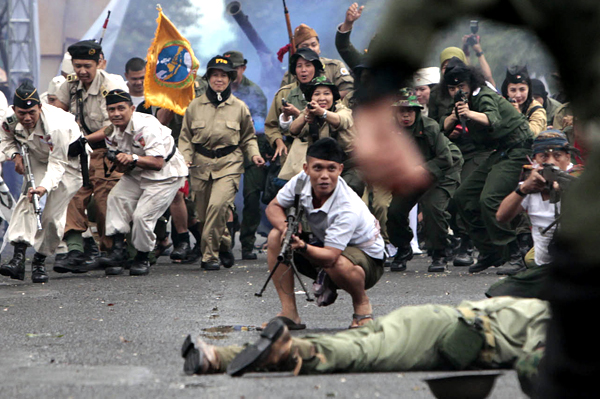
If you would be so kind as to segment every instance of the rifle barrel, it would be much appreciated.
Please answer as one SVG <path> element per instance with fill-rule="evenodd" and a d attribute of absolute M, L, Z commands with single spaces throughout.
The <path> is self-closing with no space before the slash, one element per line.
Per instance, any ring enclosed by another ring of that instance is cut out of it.
<path fill-rule="evenodd" d="M 249 21 L 248 17 L 242 10 L 242 4 L 238 1 L 232 1 L 227 5 L 226 9 L 227 13 L 231 15 L 236 21 L 242 30 L 246 35 L 256 50 L 260 53 L 270 54 L 271 52 L 265 43 L 255 30 L 253 26 Z"/>

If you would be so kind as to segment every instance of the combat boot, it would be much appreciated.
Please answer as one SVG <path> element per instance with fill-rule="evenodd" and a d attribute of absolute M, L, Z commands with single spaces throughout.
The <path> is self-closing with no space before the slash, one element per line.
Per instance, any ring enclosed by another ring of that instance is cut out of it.
<path fill-rule="evenodd" d="M 188 256 L 191 249 L 189 242 L 189 238 L 188 237 L 188 242 L 182 241 L 180 241 L 176 248 L 173 250 L 170 256 L 170 259 L 174 261 L 181 261 L 185 260 Z"/>
<path fill-rule="evenodd" d="M 461 244 L 455 257 L 454 258 L 453 265 L 458 267 L 469 266 L 473 265 L 474 261 L 472 254 L 473 254 L 473 245 L 472 241 L 468 235 L 462 235 L 461 238 Z"/>
<path fill-rule="evenodd" d="M 227 251 L 220 251 L 219 254 L 219 259 L 224 268 L 230 268 L 234 265 L 235 259 L 233 253 L 229 250 Z"/>
<path fill-rule="evenodd" d="M 56 255 L 53 270 L 58 273 L 72 273 L 77 274 L 86 273 L 94 268 L 96 264 L 96 260 L 88 257 L 82 252 L 78 250 L 72 250 L 65 254 Z"/>
<path fill-rule="evenodd" d="M 399 247 L 397 252 L 390 266 L 390 271 L 398 272 L 405 271 L 407 266 L 407 262 L 413 258 L 413 253 L 410 244 L 408 247 L 402 248 Z"/>
<path fill-rule="evenodd" d="M 0 266 L 0 274 L 6 276 L 10 277 L 11 279 L 24 280 L 25 268 L 25 253 L 27 248 L 27 244 L 23 243 L 13 243 L 14 248 L 14 252 L 13 257 L 9 262 Z"/>
<path fill-rule="evenodd" d="M 49 278 L 44 265 L 46 258 L 46 256 L 39 253 L 35 253 L 32 262 L 32 274 L 31 278 L 33 283 L 44 283 L 48 282 Z"/>
<path fill-rule="evenodd" d="M 509 244 L 510 252 L 511 250 L 510 260 L 505 264 L 497 270 L 496 275 L 514 275 L 518 273 L 527 269 L 524 262 L 518 240 L 515 240 Z"/>
<path fill-rule="evenodd" d="M 140 276 L 149 274 L 150 267 L 149 256 L 149 252 L 144 252 L 138 251 L 129 272 L 131 276 Z"/>
<path fill-rule="evenodd" d="M 125 242 L 125 234 L 118 233 L 113 236 L 113 246 L 110 255 L 98 258 L 98 263 L 101 267 L 105 267 L 105 275 L 118 275 L 123 273 L 124 266 L 128 259 L 128 254 Z"/>
<path fill-rule="evenodd" d="M 505 261 L 502 256 L 500 256 L 497 254 L 485 254 L 487 255 L 480 254 L 477 259 L 476 263 L 468 269 L 469 273 L 475 273 L 480 272 L 487 269 L 492 266 L 496 267 L 502 265 Z"/>
<path fill-rule="evenodd" d="M 93 237 L 87 237 L 83 239 L 84 243 L 84 255 L 90 259 L 95 259 L 101 256 L 100 251 Z"/>
<path fill-rule="evenodd" d="M 435 272 L 443 272 L 447 271 L 447 263 L 444 250 L 434 250 L 432 254 L 432 262 L 428 268 L 428 272 L 434 273 Z"/>

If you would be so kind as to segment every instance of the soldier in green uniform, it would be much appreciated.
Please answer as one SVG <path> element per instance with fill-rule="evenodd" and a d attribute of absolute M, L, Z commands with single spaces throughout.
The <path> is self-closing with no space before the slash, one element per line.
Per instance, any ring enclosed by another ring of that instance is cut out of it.
<path fill-rule="evenodd" d="M 537 299 L 520 299 L 509 297 L 500 297 L 478 301 L 464 301 L 456 307 L 444 305 L 427 305 L 402 307 L 355 330 L 350 330 L 331 335 L 310 335 L 300 338 L 292 337 L 284 323 L 278 319 L 272 320 L 261 333 L 261 338 L 255 343 L 245 347 L 237 346 L 220 347 L 209 345 L 198 338 L 187 337 L 182 348 L 182 355 L 185 359 L 184 370 L 187 374 L 227 373 L 233 376 L 238 376 L 250 371 L 268 370 L 277 371 L 292 371 L 296 374 L 323 374 L 341 372 L 387 372 L 513 368 L 516 362 L 537 352 L 543 353 L 550 313 L 548 303 Z M 536 370 L 529 370 L 531 374 L 536 374 Z"/>
<path fill-rule="evenodd" d="M 244 205 L 242 215 L 242 221 L 240 231 L 240 240 L 242 248 L 242 259 L 249 260 L 258 259 L 254 251 L 255 235 L 261 220 L 260 198 L 265 189 L 267 176 L 267 167 L 258 167 L 250 160 L 245 157 L 244 164 L 243 189 Z M 260 87 L 245 76 L 247 61 L 241 52 L 235 51 L 228 51 L 222 55 L 229 59 L 237 72 L 237 77 L 232 83 L 232 93 L 247 105 L 253 120 L 260 153 L 264 160 L 271 158 L 273 152 L 264 134 L 264 126 L 267 113 L 267 99 Z"/>
<path fill-rule="evenodd" d="M 409 227 L 408 214 L 418 201 L 423 212 L 424 234 L 428 240 L 428 247 L 432 252 L 432 262 L 427 271 L 432 272 L 444 272 L 446 268 L 445 251 L 448 245 L 448 215 L 446 210 L 449 201 L 460 182 L 460 171 L 463 161 L 459 149 L 440 133 L 438 122 L 421 115 L 422 106 L 417 102 L 416 95 L 413 89 L 401 89 L 400 99 L 392 105 L 397 108 L 396 117 L 399 126 L 408 132 L 424 158 L 425 162 L 422 166 L 430 173 L 435 182 L 432 187 L 424 191 L 419 191 L 410 196 L 394 196 L 388 210 L 387 230 L 391 243 L 399 249 L 390 267 L 390 271 L 404 271 L 408 260 L 412 258 L 412 251 L 410 242 L 414 235 Z"/>
<path fill-rule="evenodd" d="M 533 139 L 526 117 L 514 108 L 508 101 L 486 86 L 483 77 L 475 68 L 466 66 L 459 58 L 452 58 L 447 66 L 442 85 L 453 98 L 460 89 L 469 97 L 467 102 L 456 102 L 456 112 L 452 112 L 443 119 L 442 123 L 445 129 L 450 129 L 458 120 L 463 120 L 473 141 L 494 152 L 462 183 L 455 195 L 456 204 L 474 242 L 480 253 L 476 264 L 469 268 L 469 272 L 478 272 L 493 266 L 499 266 L 509 259 L 508 247 L 516 241 L 516 231 L 506 223 L 497 222 L 495 215 L 501 202 L 514 188 L 518 182 L 523 165 L 527 163 L 527 159 Z"/>

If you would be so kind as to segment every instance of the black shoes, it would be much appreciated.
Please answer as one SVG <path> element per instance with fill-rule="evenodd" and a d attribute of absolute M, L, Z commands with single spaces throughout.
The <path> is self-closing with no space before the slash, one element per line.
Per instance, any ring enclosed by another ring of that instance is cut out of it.
<path fill-rule="evenodd" d="M 254 250 L 248 250 L 250 251 L 244 250 L 242 250 L 242 259 L 245 260 L 256 260 L 257 258 L 257 254 L 252 251 Z"/>
<path fill-rule="evenodd" d="M 122 274 L 125 266 L 129 258 L 125 242 L 125 238 L 124 234 L 118 233 L 113 236 L 113 246 L 112 251 L 109 255 L 98 258 L 97 261 L 100 266 L 105 268 L 105 275 L 118 275 Z"/>
<path fill-rule="evenodd" d="M 461 243 L 453 262 L 453 266 L 461 267 L 470 266 L 474 264 L 474 260 L 472 255 L 474 250 L 474 247 L 471 239 L 466 235 L 461 236 Z"/>
<path fill-rule="evenodd" d="M 234 264 L 235 259 L 233 253 L 230 251 L 220 251 L 219 254 L 219 259 L 224 268 L 231 268 Z"/>
<path fill-rule="evenodd" d="M 489 268 L 489 267 L 502 265 L 504 263 L 504 259 L 496 254 L 484 255 L 480 254 L 477 259 L 476 263 L 468 269 L 469 273 L 475 273 L 480 272 Z"/>
<path fill-rule="evenodd" d="M 49 279 L 45 267 L 44 263 L 45 263 L 46 256 L 35 252 L 32 263 L 32 283 L 46 283 Z"/>
<path fill-rule="evenodd" d="M 399 247 L 396 255 L 390 265 L 390 271 L 397 272 L 406 271 L 407 262 L 413 258 L 413 253 L 412 249 L 410 245 L 404 249 Z"/>
<path fill-rule="evenodd" d="M 292 355 L 292 340 L 288 329 L 282 320 L 276 318 L 271 320 L 261 333 L 258 341 L 249 345 L 233 359 L 227 368 L 227 374 L 234 376 L 240 376 L 247 372 L 263 368 L 266 369 L 284 371 L 294 370 L 300 357 Z"/>
<path fill-rule="evenodd" d="M 14 244 L 14 254 L 12 259 L 8 262 L 0 266 L 0 275 L 11 277 L 9 278 L 19 280 L 24 280 L 25 270 L 25 254 L 27 245 L 22 243 Z"/>
<path fill-rule="evenodd" d="M 188 257 L 191 250 L 190 244 L 187 242 L 180 242 L 177 246 L 172 252 L 170 256 L 170 259 L 176 261 L 183 261 Z"/>
<path fill-rule="evenodd" d="M 428 272 L 434 273 L 439 272 L 443 272 L 447 271 L 447 263 L 444 251 L 434 250 L 432 254 L 432 262 L 428 268 Z"/>
<path fill-rule="evenodd" d="M 517 239 L 509 244 L 510 252 L 511 250 L 510 260 L 505 264 L 497 270 L 496 274 L 501 275 L 514 275 L 518 273 L 527 269 L 524 262 L 522 254 L 519 240 Z"/>
<path fill-rule="evenodd" d="M 131 276 L 137 276 L 148 275 L 150 270 L 149 253 L 145 252 L 138 251 L 138 252 L 129 271 Z"/>
<path fill-rule="evenodd" d="M 218 261 L 212 261 L 206 262 L 202 261 L 201 264 L 201 268 L 207 270 L 207 271 L 211 271 L 220 270 L 220 265 Z"/>
<path fill-rule="evenodd" d="M 207 344 L 200 340 L 192 338 L 189 334 L 184 341 L 181 351 L 181 356 L 185 359 L 184 366 L 184 372 L 188 375 L 199 374 L 199 375 L 215 373 L 218 372 L 219 365 L 219 361 L 213 346 Z"/>
<path fill-rule="evenodd" d="M 200 248 L 200 244 L 196 243 L 191 251 L 189 251 L 186 257 L 183 261 L 180 262 L 183 264 L 192 264 L 197 262 L 198 260 L 202 258 L 202 254 Z"/>
<path fill-rule="evenodd" d="M 94 259 L 99 258 L 101 254 L 99 249 L 93 237 L 87 237 L 83 239 L 84 245 L 84 253 L 86 257 L 90 259 Z"/>
<path fill-rule="evenodd" d="M 78 274 L 85 273 L 93 269 L 96 265 L 96 260 L 90 258 L 80 251 L 76 250 L 72 250 L 65 254 L 60 254 L 56 255 L 53 270 L 58 273 L 71 273 Z"/>

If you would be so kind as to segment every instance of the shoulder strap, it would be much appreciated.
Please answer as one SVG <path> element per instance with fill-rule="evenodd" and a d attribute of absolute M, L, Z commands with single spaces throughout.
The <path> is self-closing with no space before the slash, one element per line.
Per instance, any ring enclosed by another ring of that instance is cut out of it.
<path fill-rule="evenodd" d="M 533 114 L 533 113 L 539 109 L 541 109 L 544 107 L 540 105 L 536 105 L 538 106 L 535 106 L 528 111 L 526 116 L 527 116 L 528 121 Z"/>

